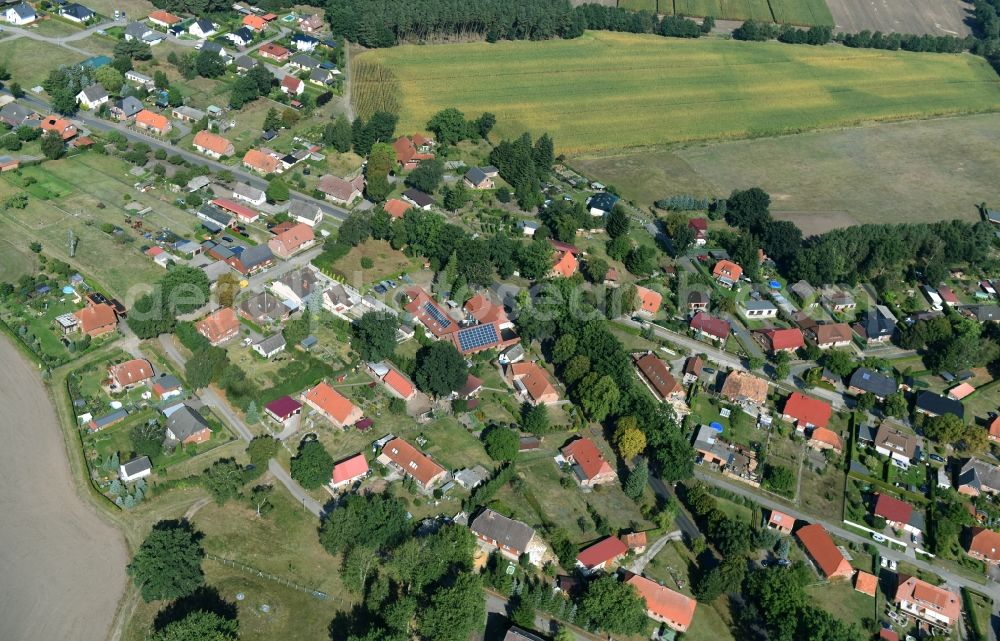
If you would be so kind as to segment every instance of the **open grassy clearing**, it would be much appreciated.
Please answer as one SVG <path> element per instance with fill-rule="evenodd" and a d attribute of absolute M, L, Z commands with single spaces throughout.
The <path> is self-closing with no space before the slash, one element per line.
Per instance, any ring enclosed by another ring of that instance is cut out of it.
<path fill-rule="evenodd" d="M 490 110 L 498 116 L 496 136 L 515 136 L 524 131 L 552 133 L 559 153 L 576 153 L 710 139 L 754 137 L 876 121 L 991 110 L 1000 107 L 1000 82 L 984 60 L 968 55 L 920 54 L 826 47 L 797 47 L 774 43 L 749 43 L 716 39 L 686 40 L 620 33 L 590 32 L 576 40 L 461 44 L 447 47 L 405 46 L 364 53 L 357 59 L 380 62 L 394 72 L 402 91 L 399 131 L 421 130 L 434 112 L 453 105 L 471 115 Z M 364 83 L 354 88 L 357 104 L 366 103 L 378 84 Z"/>
<path fill-rule="evenodd" d="M 824 0 L 768 0 L 774 21 L 780 23 L 808 26 L 817 25 L 833 26 L 834 22 L 831 12 Z"/>
<path fill-rule="evenodd" d="M 845 623 L 857 625 L 861 630 L 866 630 L 861 622 L 865 619 L 877 622 L 879 613 L 876 604 L 876 599 L 855 590 L 851 581 L 839 581 L 827 583 L 819 583 L 806 587 L 806 593 L 813 598 L 815 604 L 826 610 L 837 619 Z"/>
<path fill-rule="evenodd" d="M 70 65 L 82 61 L 85 56 L 51 44 L 26 38 L 0 40 L 0 64 L 7 68 L 13 80 L 19 82 L 26 90 L 39 84 L 47 77 L 50 71 L 62 65 Z"/>
<path fill-rule="evenodd" d="M 22 276 L 33 274 L 37 268 L 37 261 L 34 256 L 22 250 L 7 240 L 2 240 L 0 244 L 0 281 L 14 283 Z"/>
<path fill-rule="evenodd" d="M 845 130 L 806 133 L 775 138 L 702 144 L 676 149 L 647 150 L 621 154 L 591 155 L 574 158 L 569 164 L 593 179 L 616 186 L 624 196 L 641 207 L 650 207 L 655 200 L 671 195 L 724 196 L 734 190 L 759 185 L 772 195 L 771 211 L 779 218 L 793 221 L 809 234 L 854 224 L 885 222 L 929 222 L 944 218 L 979 219 L 974 205 L 994 198 L 995 175 L 1000 171 L 1000 149 L 978 142 L 1000 137 L 1000 114 L 982 114 L 969 116 L 880 124 Z M 914 153 L 914 149 L 934 149 L 934 154 Z"/>

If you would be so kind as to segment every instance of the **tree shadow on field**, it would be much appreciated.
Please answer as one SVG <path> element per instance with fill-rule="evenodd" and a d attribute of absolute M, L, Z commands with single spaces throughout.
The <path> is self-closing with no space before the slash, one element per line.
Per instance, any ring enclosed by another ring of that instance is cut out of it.
<path fill-rule="evenodd" d="M 197 611 L 212 612 L 223 618 L 232 620 L 237 618 L 237 606 L 233 603 L 227 601 L 222 598 L 217 589 L 211 586 L 202 586 L 193 593 L 187 596 L 179 598 L 159 612 L 156 616 L 154 622 L 154 630 L 160 631 L 170 624 L 183 619 L 189 614 Z"/>

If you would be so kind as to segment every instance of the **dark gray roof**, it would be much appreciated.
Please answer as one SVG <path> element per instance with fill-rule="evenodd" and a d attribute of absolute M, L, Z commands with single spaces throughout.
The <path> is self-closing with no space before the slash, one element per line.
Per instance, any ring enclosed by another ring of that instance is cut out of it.
<path fill-rule="evenodd" d="M 141 39 L 143 36 L 152 31 L 152 29 L 144 23 L 136 21 L 138 22 L 133 22 L 127 25 L 124 32 L 126 36 L 129 36 L 133 38 Z"/>
<path fill-rule="evenodd" d="M 292 41 L 295 42 L 297 41 L 311 43 L 319 43 L 318 39 L 315 38 L 306 34 L 298 33 L 292 36 Z"/>
<path fill-rule="evenodd" d="M 199 210 L 199 217 L 206 218 L 215 222 L 222 227 L 226 227 L 230 225 L 233 219 L 232 216 L 227 213 L 221 211 L 210 205 L 204 204 Z"/>
<path fill-rule="evenodd" d="M 477 167 L 475 167 L 468 170 L 465 175 L 464 178 L 474 185 L 481 183 L 487 179 L 487 177 L 484 171 Z"/>
<path fill-rule="evenodd" d="M 128 96 L 115 102 L 115 106 L 122 111 L 126 117 L 131 117 L 143 110 L 143 105 L 138 99 L 132 96 Z"/>
<path fill-rule="evenodd" d="M 870 339 L 890 337 L 895 333 L 896 326 L 896 322 L 890 318 L 878 307 L 874 307 L 865 312 L 861 321 L 861 324 L 865 331 L 866 336 Z"/>
<path fill-rule="evenodd" d="M 20 125 L 24 121 L 29 118 L 33 111 L 15 102 L 12 102 L 0 108 L 0 117 L 7 121 Z"/>
<path fill-rule="evenodd" d="M 206 41 L 203 45 L 201 51 L 206 51 L 219 54 L 224 50 L 223 46 L 219 43 L 212 41 Z"/>
<path fill-rule="evenodd" d="M 95 15 L 93 11 L 83 5 L 76 3 L 71 3 L 73 4 L 66 5 L 60 9 L 60 14 L 74 17 L 80 20 L 87 20 Z"/>
<path fill-rule="evenodd" d="M 281 300 L 269 291 L 264 291 L 242 301 L 239 305 L 239 309 L 256 322 L 267 320 L 272 321 L 282 318 L 288 313 L 288 308 L 284 306 Z"/>
<path fill-rule="evenodd" d="M 976 318 L 979 322 L 994 321 L 1000 321 L 1000 306 L 993 304 L 985 304 L 981 305 L 970 305 L 962 308 Z"/>
<path fill-rule="evenodd" d="M 319 205 L 301 200 L 292 200 L 288 208 L 287 213 L 291 216 L 299 216 L 309 218 L 313 218 L 319 209 Z"/>
<path fill-rule="evenodd" d="M 214 24 L 209 19 L 200 18 L 194 22 L 204 34 L 214 30 Z"/>
<path fill-rule="evenodd" d="M 120 409 L 110 413 L 93 419 L 93 423 L 100 428 L 109 425 L 125 418 L 128 414 L 127 410 L 124 409 Z"/>
<path fill-rule="evenodd" d="M 278 333 L 261 340 L 256 344 L 264 353 L 269 353 L 275 350 L 284 349 L 286 342 L 282 334 Z"/>
<path fill-rule="evenodd" d="M 994 490 L 1000 489 L 1000 468 L 977 459 L 969 459 L 961 468 L 957 478 L 958 485 L 971 487 L 980 492 L 985 484 L 985 486 Z"/>
<path fill-rule="evenodd" d="M 240 256 L 240 261 L 247 269 L 251 269 L 256 266 L 273 259 L 273 254 L 267 244 L 257 245 L 258 246 L 247 247 Z"/>
<path fill-rule="evenodd" d="M 245 42 L 249 42 L 253 40 L 254 33 L 247 27 L 242 27 L 233 33 Z"/>
<path fill-rule="evenodd" d="M 603 192 L 593 195 L 587 205 L 592 209 L 598 209 L 605 212 L 610 212 L 618 201 L 619 197 L 608 192 Z"/>
<path fill-rule="evenodd" d="M 167 374 L 163 374 L 154 382 L 157 384 L 167 389 L 177 389 L 181 387 L 181 382 L 177 377 Z"/>
<path fill-rule="evenodd" d="M 929 391 L 923 391 L 917 396 L 916 403 L 917 408 L 931 414 L 939 415 L 952 414 L 960 418 L 964 419 L 964 405 L 960 402 L 934 393 Z"/>
<path fill-rule="evenodd" d="M 312 70 L 310 74 L 310 80 L 315 82 L 324 83 L 324 84 L 330 81 L 331 75 L 329 71 L 322 69 L 317 68 Z"/>
<path fill-rule="evenodd" d="M 287 287 L 301 299 L 308 297 L 313 291 L 318 281 L 318 279 L 314 271 L 306 267 L 285 274 L 277 281 Z"/>
<path fill-rule="evenodd" d="M 204 417 L 188 405 L 184 406 L 173 412 L 167 420 L 165 426 L 180 442 L 194 434 L 209 426 Z"/>
<path fill-rule="evenodd" d="M 290 61 L 293 64 L 312 69 L 320 66 L 320 61 L 313 57 L 303 53 L 301 53 L 292 57 Z"/>
<path fill-rule="evenodd" d="M 848 386 L 868 392 L 880 397 L 886 397 L 896 392 L 898 386 L 894 378 L 867 368 L 858 368 L 852 375 Z"/>
<path fill-rule="evenodd" d="M 19 17 L 23 19 L 35 16 L 36 15 L 34 9 L 29 5 L 23 2 L 18 4 L 11 7 Z"/>
<path fill-rule="evenodd" d="M 513 626 L 506 633 L 502 641 L 543 641 L 542 638 L 532 633 L 517 627 Z"/>
<path fill-rule="evenodd" d="M 255 68 L 259 64 L 258 61 L 246 55 L 241 55 L 236 58 L 235 61 L 236 66 L 241 69 L 247 69 L 247 70 Z"/>
<path fill-rule="evenodd" d="M 473 519 L 470 525 L 472 532 L 495 541 L 499 544 L 520 552 L 525 552 L 534 534 L 534 530 L 525 523 L 506 517 L 490 509 L 485 509 Z"/>
<path fill-rule="evenodd" d="M 133 459 L 122 464 L 122 468 L 124 469 L 125 475 L 130 477 L 142 472 L 153 469 L 148 456 L 142 456 Z"/>
<path fill-rule="evenodd" d="M 434 200 L 430 195 L 418 189 L 413 188 L 409 188 L 404 191 L 402 195 L 413 202 L 418 206 L 425 207 L 433 204 Z"/>
<path fill-rule="evenodd" d="M 103 86 L 98 83 L 96 83 L 82 90 L 82 92 L 87 100 L 92 102 L 109 97 L 108 93 Z"/>
<path fill-rule="evenodd" d="M 264 191 L 245 183 L 239 183 L 233 188 L 234 194 L 236 194 L 253 200 L 257 200 L 263 196 L 264 196 Z"/>

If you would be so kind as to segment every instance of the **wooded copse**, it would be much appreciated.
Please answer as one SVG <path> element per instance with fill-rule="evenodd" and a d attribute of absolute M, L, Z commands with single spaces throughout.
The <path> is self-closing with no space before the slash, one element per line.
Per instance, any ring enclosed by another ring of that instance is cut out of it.
<path fill-rule="evenodd" d="M 993 235 L 987 222 L 972 223 L 956 220 L 931 223 L 873 224 L 848 227 L 803 239 L 790 222 L 773 220 L 769 212 L 770 196 L 758 187 L 747 190 L 734 192 L 727 201 L 726 222 L 753 236 L 782 272 L 792 280 L 804 279 L 812 283 L 856 282 L 881 277 L 900 278 L 910 270 L 920 271 L 928 281 L 936 282 L 945 279 L 948 267 L 956 262 L 982 266 L 986 259 Z"/>

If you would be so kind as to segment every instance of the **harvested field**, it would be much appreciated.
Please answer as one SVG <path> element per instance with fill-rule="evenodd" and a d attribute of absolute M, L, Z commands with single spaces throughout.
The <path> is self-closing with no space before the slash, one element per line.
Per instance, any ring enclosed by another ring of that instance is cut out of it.
<path fill-rule="evenodd" d="M 991 110 L 1000 108 L 1000 82 L 984 60 L 970 55 L 923 54 L 828 47 L 802 47 L 773 43 L 749 43 L 716 39 L 686 40 L 618 33 L 589 32 L 579 39 L 542 42 L 477 43 L 442 46 L 403 46 L 364 53 L 357 60 L 377 61 L 392 71 L 401 88 L 400 131 L 421 130 L 434 112 L 453 105 L 473 117 L 486 110 L 497 114 L 495 137 L 515 136 L 526 130 L 538 135 L 549 131 L 560 153 L 580 153 L 678 142 L 769 136 L 858 123 Z M 355 87 L 356 104 L 366 104 L 372 91 L 383 96 L 381 83 L 364 83 Z"/>
<path fill-rule="evenodd" d="M 815 132 L 774 138 L 707 144 L 672 150 L 663 149 L 625 154 L 574 158 L 570 164 L 593 179 L 617 186 L 626 198 L 645 208 L 657 199 L 672 195 L 723 196 L 736 189 L 759 185 L 772 195 L 772 211 L 777 218 L 794 221 L 807 234 L 855 224 L 886 222 L 923 222 L 954 218 L 978 220 L 975 204 L 995 199 L 995 177 L 1000 170 L 1000 149 L 980 142 L 1000 137 L 1000 114 L 984 114 L 971 116 L 882 124 L 837 131 Z M 925 155 L 914 150 L 934 150 Z"/>
<path fill-rule="evenodd" d="M 687 16 L 710 16 L 722 19 L 741 20 L 752 19 L 769 22 L 773 19 L 767 0 L 674 0 L 675 13 Z"/>
<path fill-rule="evenodd" d="M 0 452 L 0 466 L 5 478 L 0 504 L 4 506 L 4 517 L 0 522 L 0 565 L 3 569 L 0 592 L 0 638 L 23 641 L 49 641 L 53 639 L 75 639 L 81 641 L 104 641 L 125 585 L 125 568 L 128 558 L 122 534 L 97 515 L 93 508 L 81 499 L 69 469 L 62 432 L 50 400 L 36 368 L 24 360 L 20 353 L 5 339 L 0 339 L 0 406 L 5 409 L 6 420 L 0 423 L 0 435 L 5 445 Z"/>
<path fill-rule="evenodd" d="M 972 4 L 958 0 L 828 0 L 836 31 L 847 33 L 856 33 L 863 30 L 919 34 L 950 35 L 963 37 L 972 33 L 971 27 L 968 21 L 972 14 Z"/>

